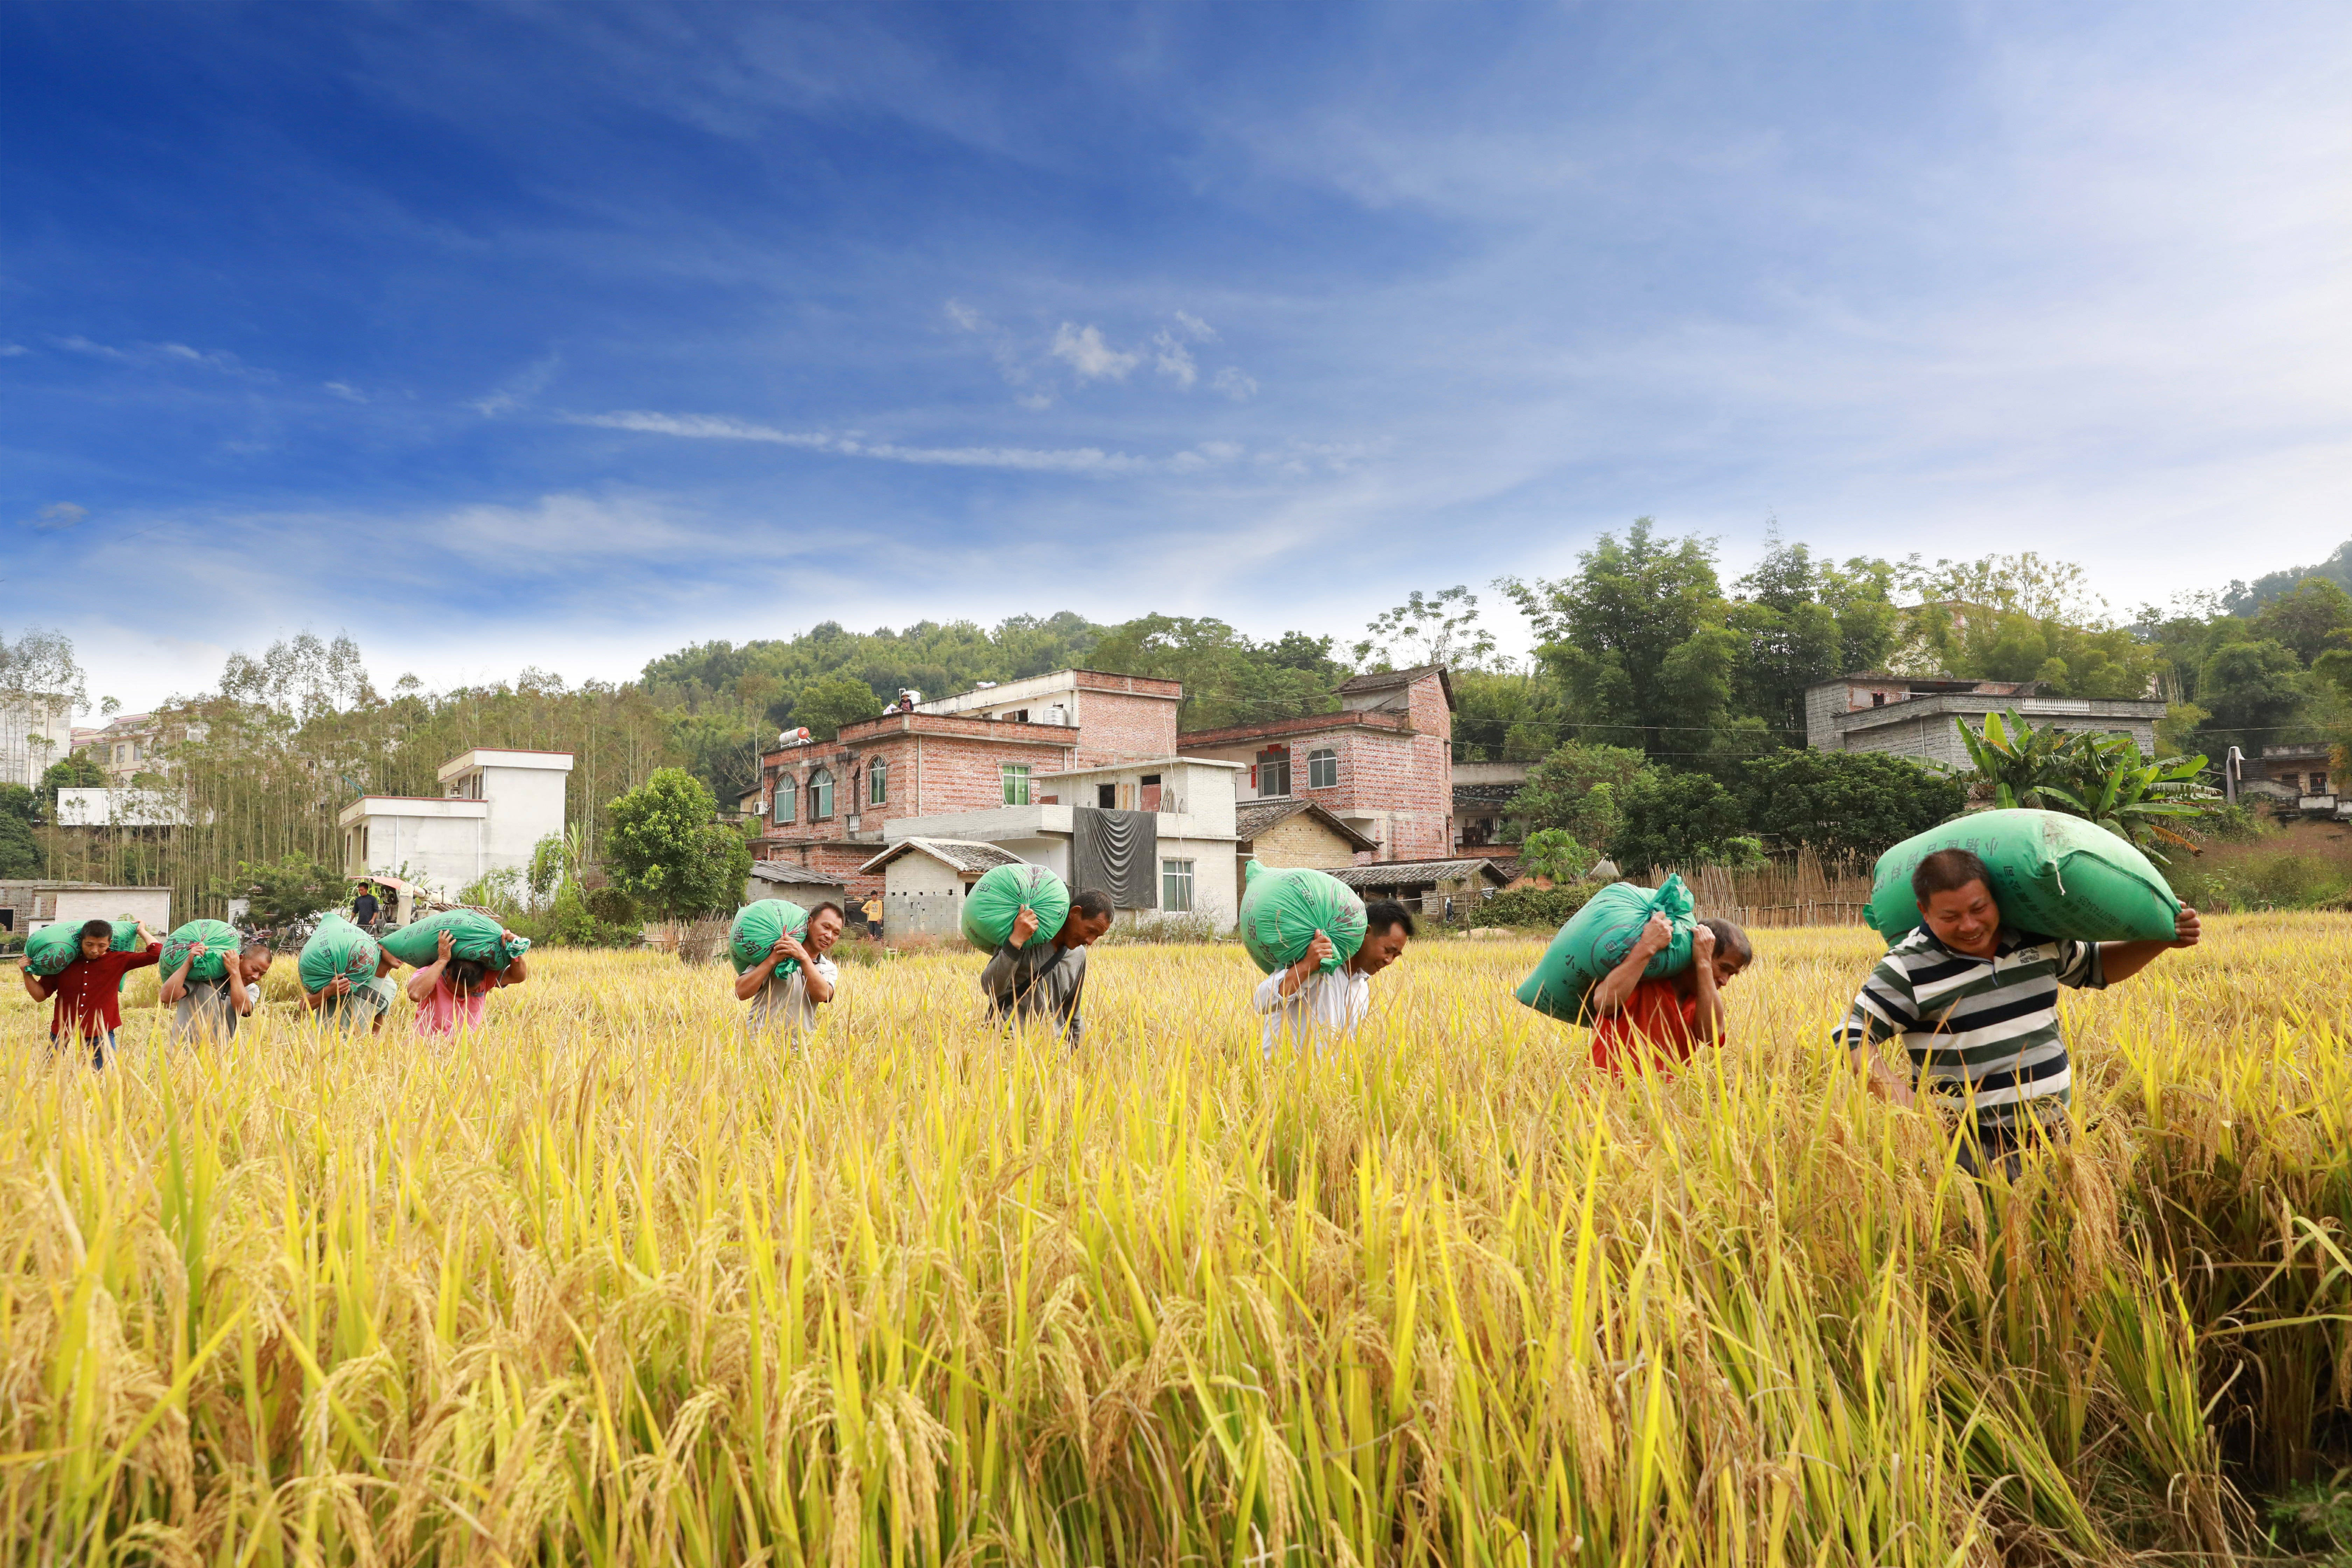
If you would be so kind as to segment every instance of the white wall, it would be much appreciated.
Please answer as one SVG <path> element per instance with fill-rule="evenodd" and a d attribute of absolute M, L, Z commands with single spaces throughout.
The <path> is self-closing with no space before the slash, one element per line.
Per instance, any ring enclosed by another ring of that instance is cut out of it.
<path fill-rule="evenodd" d="M 904 853 L 884 868 L 884 930 L 887 940 L 915 936 L 953 936 L 960 931 L 964 885 L 958 872 L 929 855 L 918 850 Z"/>
<path fill-rule="evenodd" d="M 1237 923 L 1237 895 L 1234 872 L 1236 847 L 1232 838 L 1160 838 L 1157 851 L 1160 861 L 1191 859 L 1193 863 L 1192 915 L 1207 918 L 1218 931 L 1232 930 Z M 1162 889 L 1162 867 L 1155 863 L 1153 869 L 1155 891 Z M 1170 911 L 1141 911 L 1140 918 L 1147 921 Z"/>
<path fill-rule="evenodd" d="M 490 807 L 485 837 L 486 868 L 527 868 L 534 847 L 547 835 L 562 836 L 565 827 L 566 771 L 488 766 L 482 770 L 484 800 Z"/>
<path fill-rule="evenodd" d="M 77 786 L 59 788 L 56 820 L 59 826 L 182 826 L 187 822 L 189 814 L 184 795 L 175 791 L 134 789 L 128 787 Z"/>
<path fill-rule="evenodd" d="M 80 924 L 93 919 L 111 921 L 126 918 L 142 919 L 160 936 L 173 930 L 171 888 L 103 888 L 76 889 L 65 889 L 56 891 L 56 920 L 28 925 L 26 932 L 50 923 Z"/>
<path fill-rule="evenodd" d="M 482 874 L 486 859 L 488 802 L 467 800 L 420 800 L 366 797 L 347 808 L 339 820 L 346 837 L 346 871 L 352 875 L 378 874 L 404 877 L 429 893 L 450 898 Z M 354 834 L 364 829 L 364 848 Z"/>

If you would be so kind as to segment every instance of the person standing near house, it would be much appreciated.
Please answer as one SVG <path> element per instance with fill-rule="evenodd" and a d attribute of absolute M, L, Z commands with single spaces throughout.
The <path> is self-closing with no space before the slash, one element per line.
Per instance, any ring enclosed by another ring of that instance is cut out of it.
<path fill-rule="evenodd" d="M 1046 946 L 1032 949 L 1027 944 L 1039 927 L 1034 910 L 1021 909 L 1007 942 L 990 959 L 980 978 L 992 1019 L 1021 1021 L 1042 1017 L 1051 1021 L 1066 1044 L 1075 1050 L 1083 1037 L 1082 999 L 1087 968 L 1086 948 L 1108 931 L 1114 915 L 1109 897 L 1097 889 L 1076 893 L 1061 930 Z"/>
<path fill-rule="evenodd" d="M 113 1057 L 121 1022 L 119 993 L 122 978 L 131 970 L 160 963 L 162 942 L 141 921 L 136 929 L 145 946 L 130 952 L 111 952 L 112 926 L 105 920 L 90 920 L 80 928 L 79 956 L 54 976 L 41 977 L 20 966 L 20 979 L 27 994 L 37 1003 L 55 997 L 49 1037 L 53 1054 L 64 1049 L 88 1049 L 93 1068 L 103 1068 Z"/>
<path fill-rule="evenodd" d="M 882 894 L 877 891 L 869 895 L 861 910 L 870 938 L 878 942 L 883 936 L 884 903 Z"/>
<path fill-rule="evenodd" d="M 362 930 L 373 934 L 381 906 L 372 886 L 362 883 L 352 903 L 352 921 Z"/>
<path fill-rule="evenodd" d="M 173 1043 L 191 1044 L 206 1036 L 226 1039 L 234 1037 L 241 1020 L 251 1014 L 259 998 L 259 984 L 275 957 L 271 949 L 261 942 L 250 942 L 226 960 L 224 975 L 217 980 L 191 979 L 192 965 L 210 950 L 203 942 L 192 943 L 183 963 L 163 982 L 158 999 L 174 1009 L 169 1035 Z"/>
<path fill-rule="evenodd" d="M 385 1019 L 399 993 L 388 977 L 400 962 L 388 953 L 380 953 L 373 976 L 356 984 L 346 975 L 339 974 L 318 993 L 305 992 L 305 1006 L 320 1016 L 321 1021 L 348 1033 L 356 1033 L 362 1023 L 369 1025 L 373 1033 L 382 1033 Z"/>
<path fill-rule="evenodd" d="M 1675 974 L 1646 979 L 1643 972 L 1653 957 L 1671 945 L 1672 930 L 1664 916 L 1652 916 L 1624 959 L 1593 988 L 1588 1005 L 1595 1018 L 1591 1054 L 1595 1066 L 1618 1077 L 1645 1068 L 1667 1077 L 1702 1044 L 1719 1045 L 1725 1037 L 1725 1013 L 1719 993 L 1753 961 L 1752 943 L 1742 927 L 1724 919 L 1703 919 L 1693 928 L 1692 963 Z"/>
<path fill-rule="evenodd" d="M 1366 932 L 1359 951 L 1338 969 L 1327 973 L 1320 967 L 1337 952 L 1328 935 L 1318 930 L 1300 960 L 1266 976 L 1253 994 L 1253 1011 L 1265 1016 L 1261 1047 L 1270 1061 L 1283 1038 L 1324 1048 L 1353 1036 L 1370 1014 L 1370 979 L 1400 958 L 1416 928 L 1411 914 L 1400 901 L 1383 899 L 1365 905 Z"/>
<path fill-rule="evenodd" d="M 436 960 L 419 968 L 406 984 L 406 993 L 418 1008 L 416 1032 L 421 1036 L 454 1036 L 458 1030 L 479 1027 L 488 991 L 523 984 L 528 978 L 527 955 L 517 953 L 503 970 L 494 970 L 479 960 L 453 957 L 453 935 L 445 930 L 439 935 Z M 521 940 L 504 931 L 501 935 L 509 944 Z"/>
<path fill-rule="evenodd" d="M 845 916 L 840 905 L 827 900 L 810 910 L 804 940 L 795 940 L 788 931 L 779 938 L 764 959 L 738 977 L 735 991 L 738 1000 L 751 1003 L 746 1020 L 748 1032 L 755 1037 L 780 1024 L 800 1034 L 813 1029 L 818 1021 L 817 1007 L 834 1000 L 838 981 L 837 967 L 828 955 L 845 926 Z M 789 973 L 778 973 L 780 964 L 789 959 L 799 966 Z"/>
<path fill-rule="evenodd" d="M 2096 942 L 2055 939 L 2003 924 L 1988 868 L 1973 851 L 1948 847 L 1924 857 L 1911 880 L 1922 924 L 1886 952 L 1864 982 L 1836 1037 L 1871 1092 L 1908 1110 L 1929 1104 L 1955 1125 L 1959 1167 L 1972 1175 L 2019 1173 L 2026 1150 L 2067 1135 L 2072 1065 L 2058 1026 L 2059 987 L 2098 989 L 2136 973 L 2170 949 L 2193 947 L 2202 933 L 2198 911 L 2184 906 L 2176 917 L 2175 939 Z M 1899 1036 L 1911 1063 L 1907 1080 L 1879 1060 L 1875 1047 Z"/>

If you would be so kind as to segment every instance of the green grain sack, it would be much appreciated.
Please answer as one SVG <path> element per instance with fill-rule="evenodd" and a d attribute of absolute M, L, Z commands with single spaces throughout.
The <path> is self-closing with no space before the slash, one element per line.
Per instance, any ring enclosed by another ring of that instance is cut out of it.
<path fill-rule="evenodd" d="M 185 961 L 189 960 L 190 948 L 201 942 L 208 950 L 191 963 L 189 976 L 190 981 L 218 981 L 226 977 L 227 959 L 240 950 L 243 939 L 235 928 L 220 921 L 201 919 L 185 923 L 170 933 L 163 946 L 160 973 L 168 978 Z"/>
<path fill-rule="evenodd" d="M 1672 875 L 1655 890 L 1622 881 L 1600 889 L 1560 929 L 1536 968 L 1515 993 L 1516 1000 L 1549 1016 L 1570 1023 L 1586 1023 L 1585 1005 L 1589 991 L 1625 959 L 1652 916 L 1664 914 L 1672 931 L 1668 946 L 1652 957 L 1643 971 L 1645 978 L 1663 978 L 1686 969 L 1692 961 L 1695 908 L 1691 895 L 1679 876 Z"/>
<path fill-rule="evenodd" d="M 758 900 L 740 910 L 729 930 L 728 953 L 737 974 L 741 974 L 765 960 L 776 942 L 788 933 L 796 940 L 805 940 L 810 916 L 808 911 L 795 903 L 777 898 Z M 775 973 L 782 974 L 798 971 L 799 961 L 787 958 L 778 964 Z"/>
<path fill-rule="evenodd" d="M 510 944 L 502 939 L 503 925 L 493 917 L 478 910 L 461 909 L 442 911 L 396 929 L 381 938 L 381 948 L 404 963 L 419 968 L 436 962 L 438 956 L 438 936 L 446 929 L 453 936 L 453 956 L 483 962 L 491 969 L 501 970 L 530 946 L 528 939 L 518 938 Z"/>
<path fill-rule="evenodd" d="M 2153 864 L 2130 842 L 2084 819 L 2049 810 L 2011 809 L 1982 812 L 1956 818 L 1887 849 L 1876 863 L 1867 921 L 1892 945 L 1921 924 L 1910 879 L 1927 855 L 1944 848 L 1967 848 L 1980 857 L 1992 875 L 1992 890 L 2005 923 L 2019 931 L 2053 938 L 2090 942 L 2172 940 L 2180 904 Z"/>
<path fill-rule="evenodd" d="M 340 974 L 356 984 L 373 978 L 381 955 L 376 940 L 341 914 L 325 914 L 301 949 L 298 963 L 299 978 L 305 992 L 315 994 L 324 991 Z"/>
<path fill-rule="evenodd" d="M 1272 973 L 1301 960 L 1318 930 L 1329 937 L 1336 952 L 1319 967 L 1322 973 L 1335 971 L 1360 952 L 1366 933 L 1365 908 L 1361 898 L 1343 882 L 1323 871 L 1307 868 L 1268 868 L 1254 858 L 1245 866 L 1245 886 L 1238 918 L 1241 939 L 1248 953 L 1265 973 Z"/>
<path fill-rule="evenodd" d="M 82 921 L 57 921 L 44 926 L 26 937 L 25 963 L 34 974 L 46 977 L 56 975 L 79 957 Z M 135 951 L 141 946 L 136 921 L 118 921 L 110 922 L 112 933 L 109 951 L 121 952 Z"/>
<path fill-rule="evenodd" d="M 961 933 L 969 943 L 984 952 L 993 952 L 1007 942 L 1022 908 L 1033 909 L 1037 918 L 1037 930 L 1026 945 L 1033 948 L 1050 942 L 1059 932 L 1070 910 L 1070 895 L 1061 878 L 1048 868 L 1033 865 L 999 865 L 982 875 L 967 893 L 961 918 Z"/>

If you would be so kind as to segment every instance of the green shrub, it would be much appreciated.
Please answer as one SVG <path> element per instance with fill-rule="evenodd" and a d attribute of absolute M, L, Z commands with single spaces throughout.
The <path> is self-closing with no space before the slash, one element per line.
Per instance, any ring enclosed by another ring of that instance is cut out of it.
<path fill-rule="evenodd" d="M 634 896 L 623 889 L 609 885 L 590 889 L 584 894 L 585 912 L 600 924 L 613 926 L 641 927 L 644 922 L 641 909 Z"/>
<path fill-rule="evenodd" d="M 1507 889 L 1478 904 L 1468 915 L 1474 925 L 1555 930 L 1567 921 L 1605 882 L 1595 881 L 1543 889 L 1527 886 Z"/>

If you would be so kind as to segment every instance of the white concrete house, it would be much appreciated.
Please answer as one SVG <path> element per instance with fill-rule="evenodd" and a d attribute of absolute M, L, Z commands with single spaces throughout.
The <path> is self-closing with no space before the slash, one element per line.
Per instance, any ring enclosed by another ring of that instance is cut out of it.
<path fill-rule="evenodd" d="M 916 837 L 902 838 L 859 868 L 864 875 L 879 871 L 884 879 L 884 932 L 890 941 L 917 936 L 954 936 L 960 931 L 964 900 L 971 884 L 993 866 L 1023 863 L 1021 858 L 1001 846 L 982 842 Z"/>
<path fill-rule="evenodd" d="M 463 753 L 437 770 L 446 793 L 436 797 L 364 795 L 343 809 L 337 819 L 344 833 L 344 860 L 347 875 L 396 877 L 427 896 L 449 899 L 488 872 L 527 868 L 534 847 L 543 837 L 564 832 L 567 776 L 574 763 L 572 752 L 478 749 Z"/>
<path fill-rule="evenodd" d="M 26 934 L 54 923 L 82 924 L 94 918 L 111 921 L 126 918 L 142 920 L 160 936 L 173 930 L 172 905 L 173 889 L 168 887 L 135 887 L 47 880 L 0 884 L 0 907 L 9 910 L 16 934 Z"/>
<path fill-rule="evenodd" d="M 1074 815 L 1080 806 L 1151 812 L 1157 821 L 1152 905 L 1121 912 L 1121 917 L 1148 921 L 1165 915 L 1203 916 L 1219 931 L 1231 930 L 1237 921 L 1237 896 L 1232 871 L 1237 841 L 1234 779 L 1242 763 L 1171 756 L 1035 774 L 1030 782 L 1038 804 L 887 820 L 885 840 L 892 847 L 919 839 L 990 845 L 1021 860 L 1047 867 L 1066 880 L 1071 878 Z M 886 874 L 885 930 L 895 934 L 890 889 Z M 866 869 L 897 868 L 900 861 L 887 854 L 867 864 Z"/>

